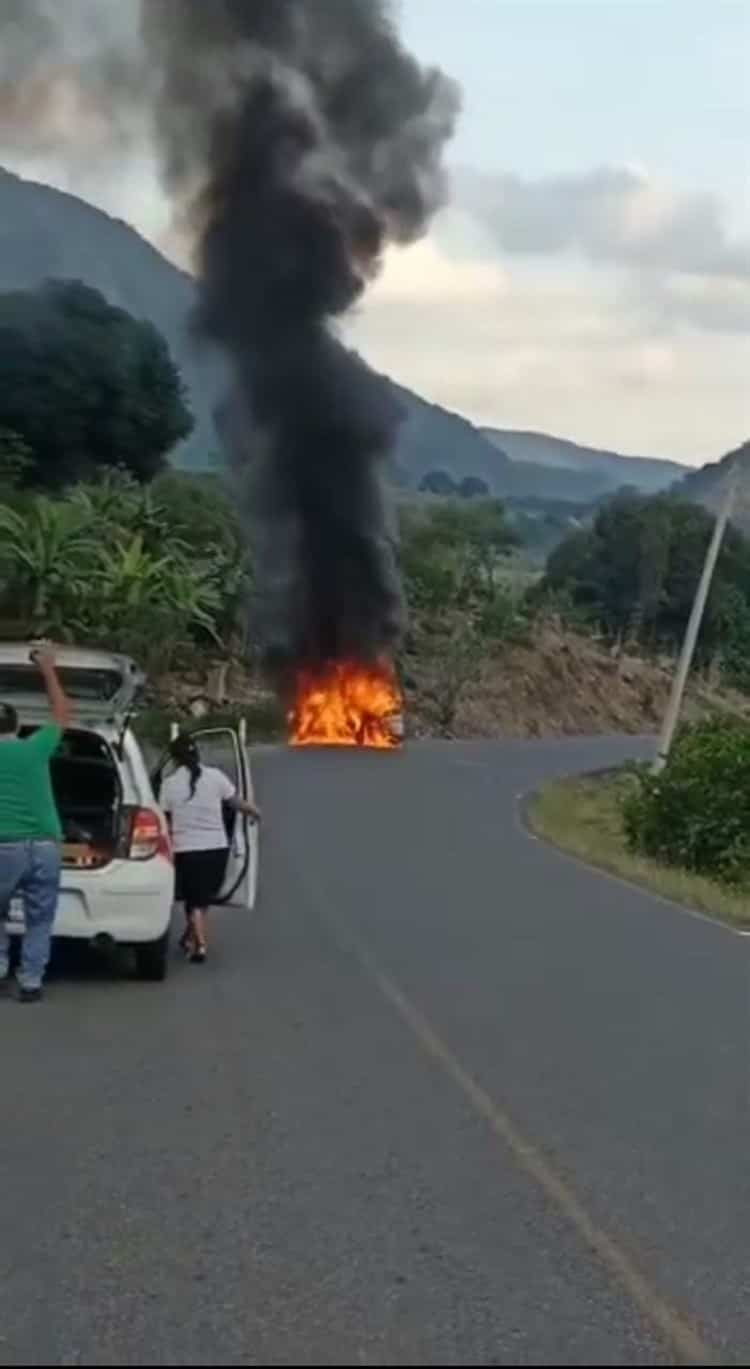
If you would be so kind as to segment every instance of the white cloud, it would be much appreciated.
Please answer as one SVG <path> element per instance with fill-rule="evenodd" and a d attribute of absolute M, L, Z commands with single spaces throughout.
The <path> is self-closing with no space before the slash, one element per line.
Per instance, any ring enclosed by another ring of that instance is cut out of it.
<path fill-rule="evenodd" d="M 750 422 L 747 376 L 750 372 L 750 339 L 742 334 L 709 336 L 683 319 L 654 336 L 653 315 L 635 295 L 623 291 L 618 274 L 564 260 L 530 261 L 519 258 L 464 260 L 445 253 L 434 237 L 387 259 L 384 274 L 349 327 L 349 335 L 373 364 L 433 400 L 468 414 L 478 423 L 545 430 L 587 443 L 645 455 L 662 455 L 696 463 L 715 458 L 747 438 Z"/>
<path fill-rule="evenodd" d="M 580 175 L 531 180 L 512 174 L 486 174 L 461 170 L 454 175 L 453 187 L 455 202 L 477 217 L 503 252 L 529 254 L 575 252 L 588 261 L 631 268 L 730 277 L 750 281 L 750 240 L 730 234 L 721 203 L 709 193 L 679 191 L 631 167 L 605 167 Z"/>
<path fill-rule="evenodd" d="M 677 213 L 672 192 L 651 185 L 640 171 L 623 173 L 622 186 L 639 184 L 640 190 L 598 199 L 589 193 L 591 178 L 568 178 L 553 196 L 539 183 L 522 215 L 519 206 L 502 232 L 513 232 L 503 248 L 493 218 L 468 217 L 456 207 L 438 220 L 430 237 L 409 250 L 389 252 L 383 273 L 347 326 L 347 334 L 376 366 L 427 398 L 463 413 L 476 422 L 548 431 L 587 443 L 641 454 L 670 456 L 695 463 L 717 458 L 750 435 L 750 275 L 733 272 L 742 252 L 714 212 L 697 212 L 705 196 L 680 197 Z M 181 264 L 186 262 L 185 244 L 168 229 L 169 215 L 152 155 L 103 167 L 95 161 L 67 168 L 51 159 L 8 158 L 19 170 L 81 195 L 131 223 Z M 559 220 L 546 222 L 554 204 Z M 704 237 L 699 244 L 696 225 L 701 221 Z"/>
<path fill-rule="evenodd" d="M 707 332 L 746 335 L 750 334 L 750 281 L 729 277 L 675 273 L 664 278 L 644 278 L 640 283 L 645 308 L 655 322 L 655 326 L 670 331 L 684 323 Z"/>

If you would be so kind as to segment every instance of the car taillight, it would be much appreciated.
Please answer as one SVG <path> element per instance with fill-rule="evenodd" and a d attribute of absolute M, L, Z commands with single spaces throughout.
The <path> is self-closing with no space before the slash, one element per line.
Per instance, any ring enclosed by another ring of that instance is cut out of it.
<path fill-rule="evenodd" d="M 171 845 L 168 836 L 162 827 L 158 814 L 151 810 L 139 808 L 133 812 L 128 851 L 128 858 L 138 860 L 147 860 L 159 855 L 172 859 Z"/>

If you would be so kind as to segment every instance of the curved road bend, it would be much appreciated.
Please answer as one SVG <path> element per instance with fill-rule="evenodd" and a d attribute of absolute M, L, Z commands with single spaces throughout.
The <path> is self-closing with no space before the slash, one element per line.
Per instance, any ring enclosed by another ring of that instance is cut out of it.
<path fill-rule="evenodd" d="M 165 990 L 106 977 L 76 961 L 64 964 L 44 1005 L 32 1011 L 0 1003 L 4 1092 L 0 1136 L 4 1205 L 0 1254 L 0 1365 L 647 1364 L 741 1362 L 750 1344 L 748 1197 L 748 941 L 574 863 L 524 834 L 517 820 L 517 796 L 545 776 L 607 764 L 638 749 L 632 741 L 414 746 L 396 755 L 262 752 L 256 765 L 265 816 L 261 906 L 252 920 L 216 913 L 213 960 L 205 969 L 178 966 Z"/>

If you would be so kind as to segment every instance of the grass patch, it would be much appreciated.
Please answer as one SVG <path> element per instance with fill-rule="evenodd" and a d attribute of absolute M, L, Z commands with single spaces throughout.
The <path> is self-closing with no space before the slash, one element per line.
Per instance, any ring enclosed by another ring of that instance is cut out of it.
<path fill-rule="evenodd" d="M 633 781 L 623 772 L 550 782 L 533 797 L 528 810 L 529 825 L 536 834 L 592 865 L 630 881 L 666 898 L 711 916 L 735 928 L 750 929 L 750 891 L 730 889 L 708 878 L 631 853 L 626 845 L 621 816 L 621 802 Z"/>

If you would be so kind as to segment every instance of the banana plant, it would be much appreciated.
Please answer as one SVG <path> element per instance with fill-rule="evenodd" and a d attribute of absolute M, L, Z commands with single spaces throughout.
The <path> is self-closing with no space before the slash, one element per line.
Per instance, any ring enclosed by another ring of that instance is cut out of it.
<path fill-rule="evenodd" d="M 145 548 L 142 533 L 135 533 L 127 540 L 118 538 L 112 548 L 100 546 L 97 559 L 99 582 L 98 595 L 102 603 L 111 605 L 117 613 L 145 608 L 160 596 L 160 592 L 165 576 L 169 574 L 172 563 L 170 555 L 156 556 Z"/>
<path fill-rule="evenodd" d="M 96 551 L 96 539 L 82 511 L 67 501 L 55 501 L 39 495 L 22 516 L 8 506 L 0 506 L 0 533 L 2 537 L 0 561 L 6 586 L 6 596 L 14 596 L 31 618 L 35 631 L 45 628 L 49 619 L 58 619 L 66 601 L 75 596 L 77 586 L 85 581 Z"/>
<path fill-rule="evenodd" d="M 150 551 L 188 551 L 187 544 L 173 534 L 167 508 L 148 487 L 142 487 L 128 472 L 116 471 L 105 473 L 99 480 L 77 486 L 68 494 L 69 501 L 81 509 L 92 522 L 107 528 L 117 535 L 141 533 L 144 547 Z"/>
<path fill-rule="evenodd" d="M 222 608 L 222 590 L 212 563 L 171 560 L 164 578 L 164 593 L 176 616 L 190 629 L 201 628 L 217 645 L 221 645 L 221 638 L 217 624 Z"/>

